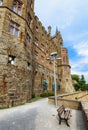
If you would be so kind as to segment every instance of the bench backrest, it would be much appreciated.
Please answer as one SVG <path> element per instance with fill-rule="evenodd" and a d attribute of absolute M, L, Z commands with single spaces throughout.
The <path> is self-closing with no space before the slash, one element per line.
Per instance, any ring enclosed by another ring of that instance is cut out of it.
<path fill-rule="evenodd" d="M 65 109 L 63 105 L 61 106 L 57 109 L 58 115 L 60 115 L 64 112 L 62 111 L 65 111 Z"/>

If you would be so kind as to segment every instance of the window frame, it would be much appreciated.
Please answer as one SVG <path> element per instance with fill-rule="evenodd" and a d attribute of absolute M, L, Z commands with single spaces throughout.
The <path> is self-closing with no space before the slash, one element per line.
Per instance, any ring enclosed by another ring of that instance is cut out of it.
<path fill-rule="evenodd" d="M 15 0 L 13 2 L 13 11 L 19 15 L 21 15 L 22 6 L 22 2 L 21 2 L 18 0 L 15 1 Z"/>
<path fill-rule="evenodd" d="M 41 55 L 41 62 L 44 63 L 44 56 Z"/>
<path fill-rule="evenodd" d="M 38 59 L 38 53 L 35 49 L 34 56 L 35 57 L 33 58 Z"/>
<path fill-rule="evenodd" d="M 29 12 L 27 16 L 27 21 L 28 25 L 30 25 L 32 20 L 32 18 Z"/>
<path fill-rule="evenodd" d="M 10 21 L 10 34 L 17 36 L 19 36 L 20 26 L 19 24 L 13 21 Z"/>
<path fill-rule="evenodd" d="M 14 64 L 15 62 L 16 57 L 12 55 L 8 55 L 8 64 Z"/>
<path fill-rule="evenodd" d="M 38 46 L 39 42 L 40 41 L 36 38 L 35 37 L 34 44 Z"/>
<path fill-rule="evenodd" d="M 27 32 L 26 37 L 26 45 L 30 46 L 30 42 L 31 38 Z"/>

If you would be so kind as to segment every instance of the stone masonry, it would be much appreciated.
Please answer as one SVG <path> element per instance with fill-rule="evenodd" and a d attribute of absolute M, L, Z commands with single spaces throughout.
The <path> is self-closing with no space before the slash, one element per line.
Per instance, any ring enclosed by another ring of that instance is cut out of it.
<path fill-rule="evenodd" d="M 63 40 L 59 31 L 57 29 L 54 36 L 51 36 L 51 29 L 50 25 L 47 32 L 39 20 L 37 16 L 35 16 L 34 9 L 34 0 L 0 0 L 0 107 L 9 107 L 24 103 L 31 99 L 34 93 L 37 96 L 44 92 L 48 90 L 48 91 L 53 92 L 52 88 L 53 80 L 53 65 L 51 61 L 49 61 L 45 60 L 49 57 L 52 52 L 57 51 L 58 55 L 58 56 L 62 58 L 61 60 L 57 61 L 56 66 L 57 64 L 56 71 L 57 90 L 63 92 L 73 92 L 72 82 L 69 61 L 68 53 L 66 48 L 64 48 Z M 45 90 L 44 87 L 43 82 L 46 81 L 47 87 Z M 58 89 L 58 85 L 59 83 L 59 87 Z"/>

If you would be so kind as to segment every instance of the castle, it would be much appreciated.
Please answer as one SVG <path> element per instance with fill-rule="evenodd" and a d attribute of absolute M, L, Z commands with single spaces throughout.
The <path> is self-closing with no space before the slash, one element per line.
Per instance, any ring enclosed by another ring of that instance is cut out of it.
<path fill-rule="evenodd" d="M 46 91 L 52 92 L 53 90 L 52 85 L 53 87 L 53 79 L 54 81 L 53 74 L 53 65 L 51 61 L 47 61 L 47 58 L 51 56 L 49 55 L 53 52 L 57 52 L 59 58 L 60 56 L 62 60 L 58 60 L 56 64 L 56 73 L 57 91 L 60 92 L 72 92 L 73 90 L 71 75 L 69 62 L 68 53 L 67 49 L 64 47 L 63 40 L 59 31 L 57 29 L 54 36 L 51 36 L 51 29 L 50 25 L 47 32 L 39 20 L 37 16 L 35 16 L 34 9 L 34 0 L 0 0 L 0 107 L 7 107 L 14 106 L 19 104 L 24 103 L 31 99 L 33 94 L 37 96 Z"/>

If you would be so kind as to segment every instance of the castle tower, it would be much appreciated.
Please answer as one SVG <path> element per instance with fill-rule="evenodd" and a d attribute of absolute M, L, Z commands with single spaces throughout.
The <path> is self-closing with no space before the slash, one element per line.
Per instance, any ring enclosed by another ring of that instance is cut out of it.
<path fill-rule="evenodd" d="M 62 37 L 59 31 L 56 29 L 56 34 L 53 39 L 56 44 L 57 44 L 58 50 L 58 56 L 62 59 L 60 60 L 59 60 L 57 64 L 59 65 L 57 65 L 58 67 L 57 68 L 58 78 L 60 86 L 60 92 L 73 92 L 74 90 L 73 86 L 72 85 L 71 72 L 70 73 L 71 66 L 69 65 L 69 61 L 68 52 L 66 48 L 64 48 L 63 41 Z"/>
<path fill-rule="evenodd" d="M 61 55 L 59 56 L 62 58 L 59 64 L 58 65 L 58 76 L 60 83 L 61 87 L 60 91 L 63 92 L 73 92 L 74 90 L 73 86 L 72 85 L 71 73 L 70 68 L 71 70 L 71 66 L 69 64 L 68 56 L 68 52 L 66 48 L 61 48 L 60 51 Z"/>

